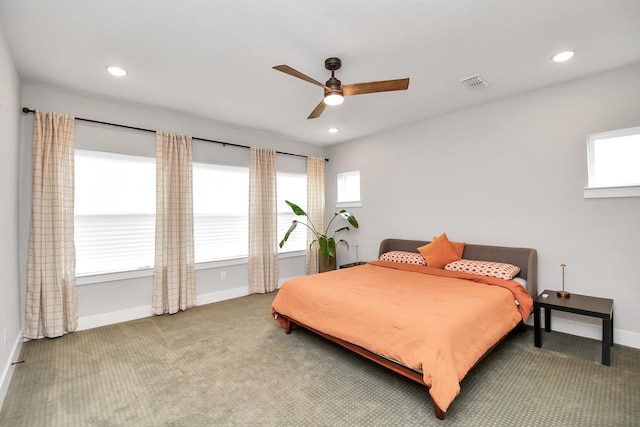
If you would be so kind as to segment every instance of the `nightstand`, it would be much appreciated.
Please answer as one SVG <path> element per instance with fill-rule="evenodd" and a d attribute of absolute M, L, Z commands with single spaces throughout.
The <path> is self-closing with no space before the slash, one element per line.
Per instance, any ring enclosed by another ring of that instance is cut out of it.
<path fill-rule="evenodd" d="M 541 347 L 542 343 L 540 318 L 541 312 L 541 308 L 545 308 L 545 332 L 551 332 L 551 310 L 556 310 L 589 316 L 601 318 L 602 322 L 603 335 L 602 342 L 602 364 L 610 367 L 610 349 L 613 344 L 613 330 L 614 326 L 613 315 L 613 300 L 576 294 L 572 293 L 569 298 L 564 298 L 558 297 L 556 291 L 546 290 L 534 299 L 534 339 L 536 347 Z"/>

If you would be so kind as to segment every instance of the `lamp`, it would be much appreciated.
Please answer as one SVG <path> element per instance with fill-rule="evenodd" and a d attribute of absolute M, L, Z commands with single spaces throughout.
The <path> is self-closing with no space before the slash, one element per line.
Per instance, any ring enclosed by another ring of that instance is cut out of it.
<path fill-rule="evenodd" d="M 332 74 L 331 78 L 327 81 L 325 85 L 324 98 L 324 102 L 326 105 L 333 106 L 342 104 L 344 100 L 343 93 L 340 80 L 334 77 L 334 73 L 335 69 L 339 68 L 339 63 L 337 67 L 331 65 L 326 68 L 331 70 Z"/>
<path fill-rule="evenodd" d="M 343 104 L 344 98 L 341 90 L 333 90 L 331 91 L 326 91 L 324 99 L 324 103 L 327 105 L 332 106 Z"/>
<path fill-rule="evenodd" d="M 557 296 L 561 298 L 570 298 L 570 293 L 564 289 L 564 277 L 565 269 L 566 265 L 563 263 L 562 265 L 561 263 L 562 273 L 562 289 L 561 291 L 557 291 Z"/>

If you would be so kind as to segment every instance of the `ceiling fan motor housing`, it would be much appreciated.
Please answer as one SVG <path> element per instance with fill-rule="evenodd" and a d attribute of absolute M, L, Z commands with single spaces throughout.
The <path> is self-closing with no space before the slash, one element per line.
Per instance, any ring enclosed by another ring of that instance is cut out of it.
<path fill-rule="evenodd" d="M 341 88 L 341 81 L 336 78 L 332 76 L 328 81 L 327 79 L 326 86 L 329 88 L 333 91 L 339 91 Z"/>
<path fill-rule="evenodd" d="M 325 68 L 331 71 L 333 71 L 337 70 L 341 68 L 341 61 L 340 59 L 335 57 L 330 57 L 332 58 L 327 58 L 325 61 Z"/>
<path fill-rule="evenodd" d="M 338 58 L 332 57 L 325 60 L 325 68 L 331 71 L 331 75 L 330 79 L 326 81 L 325 85 L 332 90 L 328 91 L 325 88 L 325 96 L 331 93 L 337 93 L 342 94 L 341 89 L 341 81 L 334 77 L 334 70 L 340 69 L 341 65 L 341 60 Z"/>

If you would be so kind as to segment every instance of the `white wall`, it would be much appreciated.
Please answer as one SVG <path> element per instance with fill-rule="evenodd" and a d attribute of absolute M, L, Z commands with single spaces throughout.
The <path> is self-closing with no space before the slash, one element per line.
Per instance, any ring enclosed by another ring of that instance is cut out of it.
<path fill-rule="evenodd" d="M 0 163 L 0 193 L 5 200 L 18 200 L 20 216 L 12 203 L 0 211 L 0 229 L 4 235 L 0 256 L 4 279 L 0 286 L 0 333 L 7 327 L 10 342 L 6 348 L 0 345 L 0 364 L 5 376 L 21 334 L 19 317 L 24 311 L 19 289 L 25 289 L 31 190 L 30 165 L 32 115 L 19 115 L 20 106 L 154 129 L 161 129 L 208 138 L 311 155 L 331 157 L 327 167 L 327 210 L 335 206 L 335 173 L 361 170 L 363 207 L 351 209 L 361 223 L 361 229 L 348 232 L 352 250 L 339 252 L 339 264 L 355 260 L 355 245 L 359 246 L 360 260 L 376 258 L 379 241 L 387 237 L 429 239 L 445 230 L 452 239 L 473 243 L 535 247 L 539 255 L 539 289 L 557 289 L 561 283 L 561 263 L 567 264 L 566 277 L 567 289 L 573 292 L 615 299 L 616 342 L 640 348 L 640 313 L 635 308 L 640 298 L 638 255 L 640 251 L 640 199 L 583 199 L 583 188 L 586 183 L 586 134 L 640 125 L 640 64 L 444 116 L 327 149 L 270 136 L 173 111 L 97 99 L 24 84 L 20 103 L 20 81 L 3 39 L 0 39 Z M 80 323 L 87 327 L 147 315 L 151 293 L 151 277 L 79 286 Z M 234 296 L 241 288 L 246 290 L 246 264 L 197 271 L 199 303 Z M 79 144 L 106 143 L 127 150 L 149 135 L 78 124 Z M 561 313 L 554 317 L 554 328 L 599 339 L 599 323 L 587 318 Z M 304 274 L 304 259 L 298 257 L 281 260 L 281 278 Z M 224 156 L 227 162 L 243 162 L 248 156 L 246 150 L 216 147 L 211 155 Z M 221 268 L 227 272 L 227 281 L 219 281 Z M 22 137 L 18 123 L 22 119 Z"/>
<path fill-rule="evenodd" d="M 8 48 L 4 34 L 0 27 L 0 198 L 3 202 L 0 211 L 0 333 L 0 408 L 6 394 L 13 371 L 11 364 L 18 356 L 21 346 L 22 335 L 19 310 L 20 299 L 19 295 L 18 244 L 18 204 L 19 194 L 18 190 L 20 134 L 20 81 L 18 73 Z"/>
<path fill-rule="evenodd" d="M 87 97 L 32 85 L 23 85 L 22 92 L 23 105 L 29 108 L 86 118 L 144 128 L 171 131 L 192 136 L 250 146 L 274 148 L 279 151 L 318 156 L 324 156 L 323 148 L 276 137 L 169 110 L 159 109 Z M 78 285 L 79 329 L 83 329 L 146 316 L 151 314 L 152 278 L 150 270 L 146 277 L 133 278 Z M 76 121 L 76 148 L 100 148 L 125 153 L 155 156 L 155 135 L 151 133 L 122 129 Z M 248 293 L 248 275 L 246 262 L 240 264 L 218 263 L 213 268 L 197 269 L 196 276 L 198 305 L 244 295 Z M 23 136 L 22 141 L 22 161 L 24 168 L 21 179 L 21 191 L 23 198 L 20 208 L 22 213 L 20 228 L 21 288 L 26 289 L 26 261 L 28 254 L 28 242 L 31 199 L 31 155 L 33 115 L 27 114 L 22 117 Z M 249 149 L 226 147 L 216 144 L 194 141 L 194 161 L 213 160 L 218 163 L 249 166 Z M 304 255 L 280 259 L 280 275 L 282 279 L 305 274 Z M 279 155 L 277 159 L 279 170 L 306 172 L 306 162 L 304 158 Z M 220 272 L 226 272 L 226 279 L 221 281 Z"/>
<path fill-rule="evenodd" d="M 348 237 L 350 245 L 359 244 L 360 259 L 375 259 L 380 240 L 387 237 L 430 239 L 445 231 L 451 239 L 473 243 L 532 247 L 538 250 L 540 290 L 561 288 L 561 262 L 566 264 L 566 287 L 571 292 L 615 299 L 615 342 L 640 348 L 640 312 L 637 307 L 640 296 L 640 198 L 583 199 L 583 189 L 587 184 L 586 134 L 640 125 L 640 64 L 451 114 L 359 140 L 333 146 L 328 151 L 327 208 L 335 206 L 335 173 L 361 170 L 362 208 L 351 209 L 362 226 Z M 582 316 L 562 313 L 554 316 L 553 329 L 596 338 L 601 338 L 599 322 Z M 356 253 L 342 251 L 340 263 L 353 260 Z"/>

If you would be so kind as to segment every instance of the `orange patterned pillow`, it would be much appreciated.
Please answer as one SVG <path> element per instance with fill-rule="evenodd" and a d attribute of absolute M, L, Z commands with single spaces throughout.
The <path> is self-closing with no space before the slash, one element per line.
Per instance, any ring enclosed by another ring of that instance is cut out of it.
<path fill-rule="evenodd" d="M 387 261 L 420 265 L 425 266 L 426 262 L 422 255 L 419 253 L 408 252 L 402 251 L 391 251 L 381 254 L 379 260 Z"/>
<path fill-rule="evenodd" d="M 448 264 L 461 258 L 452 244 L 448 239 L 445 232 L 428 244 L 418 248 L 418 249 L 426 261 L 428 267 L 441 268 L 441 269 Z"/>
<path fill-rule="evenodd" d="M 443 268 L 446 270 L 464 272 L 477 275 L 494 277 L 506 280 L 511 280 L 520 272 L 520 268 L 517 266 L 505 263 L 461 259 L 448 264 Z"/>

